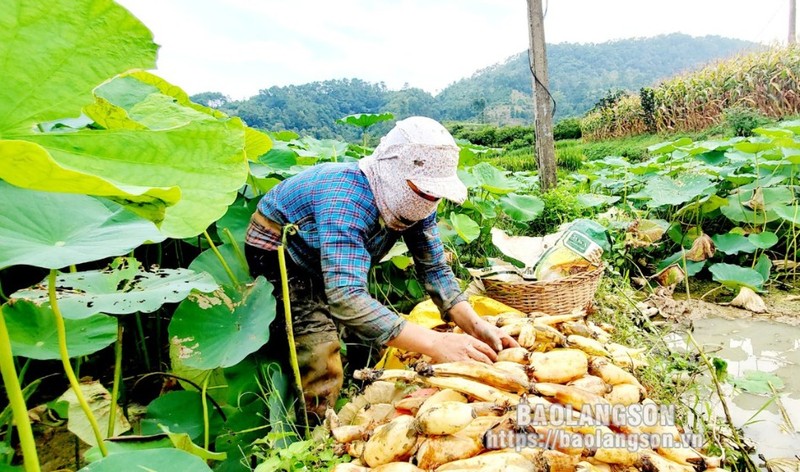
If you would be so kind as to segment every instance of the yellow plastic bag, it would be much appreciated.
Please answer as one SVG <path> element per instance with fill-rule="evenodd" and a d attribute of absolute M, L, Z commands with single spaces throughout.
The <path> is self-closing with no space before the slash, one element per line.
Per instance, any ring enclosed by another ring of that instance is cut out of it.
<path fill-rule="evenodd" d="M 408 315 L 403 315 L 408 321 L 430 329 L 446 324 L 441 318 L 439 311 L 435 304 L 431 300 L 427 300 L 416 305 Z M 513 312 L 519 314 L 523 313 L 502 303 L 488 297 L 482 296 L 471 296 L 468 301 L 479 316 L 492 316 L 504 313 Z M 398 354 L 404 351 L 390 347 L 386 351 L 383 357 L 374 367 L 378 369 L 402 369 L 408 367 L 399 359 Z"/>

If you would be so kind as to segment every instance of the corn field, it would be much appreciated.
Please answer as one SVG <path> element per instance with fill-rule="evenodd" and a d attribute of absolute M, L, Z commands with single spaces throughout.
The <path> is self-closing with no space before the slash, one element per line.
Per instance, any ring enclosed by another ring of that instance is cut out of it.
<path fill-rule="evenodd" d="M 699 131 L 719 123 L 725 110 L 732 107 L 744 107 L 776 119 L 800 113 L 800 99 L 798 95 L 800 68 L 800 46 L 774 48 L 754 53 L 711 65 L 697 72 L 677 77 L 659 84 L 653 90 L 655 132 Z M 588 140 L 598 140 L 631 136 L 647 131 L 645 112 L 639 95 L 630 95 L 619 100 L 614 106 L 588 113 L 582 123 L 583 137 Z"/>

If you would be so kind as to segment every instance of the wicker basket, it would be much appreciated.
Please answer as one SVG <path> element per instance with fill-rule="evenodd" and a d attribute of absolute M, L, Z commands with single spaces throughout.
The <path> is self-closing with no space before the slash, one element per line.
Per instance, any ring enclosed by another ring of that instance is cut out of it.
<path fill-rule="evenodd" d="M 593 299 L 602 277 L 604 269 L 601 267 L 594 270 L 551 281 L 504 282 L 485 278 L 481 279 L 487 296 L 526 313 L 537 311 L 549 314 L 567 314 L 578 308 L 584 309 Z"/>

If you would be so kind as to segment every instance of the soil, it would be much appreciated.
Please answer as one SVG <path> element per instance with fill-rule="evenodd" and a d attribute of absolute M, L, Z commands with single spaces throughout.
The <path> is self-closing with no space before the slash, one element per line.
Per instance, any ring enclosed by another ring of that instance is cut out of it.
<path fill-rule="evenodd" d="M 788 291 L 776 289 L 772 289 L 761 295 L 767 307 L 767 313 L 754 313 L 747 310 L 726 305 L 734 297 L 730 291 L 720 290 L 709 292 L 720 285 L 714 284 L 695 283 L 690 286 L 691 298 L 687 298 L 682 286 L 677 288 L 674 294 L 664 291 L 659 291 L 647 298 L 644 303 L 657 309 L 660 316 L 675 321 L 688 321 L 713 317 L 720 317 L 728 319 L 754 319 L 767 320 L 787 324 L 793 326 L 800 326 L 800 289 L 794 288 Z"/>
<path fill-rule="evenodd" d="M 77 454 L 81 457 L 84 452 L 90 448 L 84 443 L 68 430 L 66 425 L 56 426 L 57 427 L 45 426 L 41 426 L 41 429 L 37 428 L 35 432 L 35 441 L 42 472 L 70 472 L 78 470 L 81 467 L 76 467 L 76 443 L 78 448 Z"/>

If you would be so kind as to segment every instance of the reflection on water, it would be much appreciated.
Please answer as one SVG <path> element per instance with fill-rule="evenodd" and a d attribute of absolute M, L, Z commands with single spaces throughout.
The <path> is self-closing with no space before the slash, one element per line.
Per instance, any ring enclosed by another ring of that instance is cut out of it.
<path fill-rule="evenodd" d="M 800 327 L 760 320 L 708 318 L 695 321 L 693 336 L 710 356 L 722 358 L 728 362 L 728 372 L 731 377 L 741 377 L 754 370 L 771 373 L 780 377 L 785 387 L 779 391 L 779 399 L 788 414 L 794 430 L 787 425 L 778 407 L 774 402 L 753 417 L 769 400 L 770 396 L 755 395 L 734 390 L 729 384 L 723 384 L 732 418 L 737 427 L 748 423 L 743 429 L 745 435 L 756 443 L 758 453 L 764 454 L 767 458 L 790 457 L 800 453 Z M 686 348 L 685 340 L 676 335 L 668 340 L 674 348 Z M 721 407 L 717 404 L 718 415 L 722 415 Z"/>

